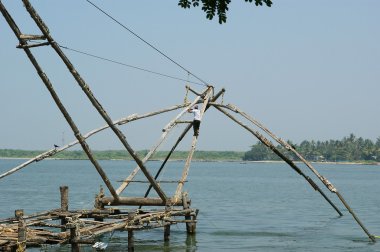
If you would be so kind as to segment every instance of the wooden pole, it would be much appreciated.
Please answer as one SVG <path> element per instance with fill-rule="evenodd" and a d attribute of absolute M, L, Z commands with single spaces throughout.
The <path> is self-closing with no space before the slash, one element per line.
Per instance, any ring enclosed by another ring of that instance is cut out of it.
<path fill-rule="evenodd" d="M 166 223 L 164 226 L 164 241 L 166 242 L 170 240 L 170 233 L 171 225 L 170 223 Z"/>
<path fill-rule="evenodd" d="M 134 235 L 133 230 L 132 228 L 128 228 L 128 252 L 133 252 L 134 250 Z M 132 223 L 135 216 L 135 213 L 128 213 L 128 223 L 129 225 L 133 225 L 133 223 Z"/>
<path fill-rule="evenodd" d="M 172 198 L 167 199 L 167 201 L 164 201 L 160 198 L 153 198 L 133 197 L 119 197 L 119 201 L 115 201 L 112 197 L 105 197 L 101 199 L 102 204 L 107 205 L 117 206 L 117 205 L 138 206 L 166 206 L 168 201 L 169 202 L 174 205 L 181 206 L 182 206 L 182 199 L 178 200 L 174 203 Z"/>
<path fill-rule="evenodd" d="M 167 221 L 164 225 L 164 241 L 166 242 L 170 240 L 170 232 L 171 224 L 168 222 Z M 170 211 L 170 206 L 166 206 L 165 209 L 165 214 Z"/>
<path fill-rule="evenodd" d="M 103 187 L 100 187 L 99 195 L 98 193 L 95 198 L 95 202 L 94 205 L 95 209 L 100 210 L 98 211 L 104 210 L 104 204 L 102 203 L 102 199 L 103 199 L 105 195 L 104 192 Z M 95 221 L 99 221 L 101 222 L 105 219 L 101 216 L 97 215 L 94 219 Z"/>
<path fill-rule="evenodd" d="M 290 145 L 282 139 L 278 137 L 267 128 L 259 122 L 235 106 L 230 104 L 226 106 L 218 104 L 212 104 L 215 106 L 228 108 L 230 110 L 240 114 L 247 119 L 264 131 L 270 136 L 274 139 L 280 144 L 288 150 L 292 152 L 312 171 L 322 182 L 331 192 L 337 194 L 338 197 L 343 204 L 353 217 L 358 224 L 368 236 L 372 242 L 376 242 L 374 235 L 370 234 L 367 229 L 359 219 L 352 209 L 347 203 L 343 197 L 336 188 L 328 179 L 323 176 L 313 167 L 311 163 L 306 160 L 303 156 Z M 314 182 L 308 176 L 307 178 L 308 182 L 317 190 L 321 192 Z M 329 199 L 324 196 L 325 199 L 331 204 Z M 342 216 L 343 215 L 340 211 L 336 211 Z M 337 210 L 336 205 L 332 206 Z"/>
<path fill-rule="evenodd" d="M 347 209 L 351 214 L 355 220 L 366 234 L 367 234 L 369 238 L 372 242 L 376 242 L 376 240 L 375 236 L 371 234 L 361 221 L 359 219 L 352 209 L 347 203 L 344 199 L 342 195 L 338 192 L 336 192 L 336 193 L 338 197 Z"/>
<path fill-rule="evenodd" d="M 157 150 L 160 145 L 164 142 L 167 137 L 169 133 L 176 123 L 175 122 L 180 116 L 181 115 L 189 109 L 189 105 L 183 111 L 172 120 L 169 123 L 164 129 L 162 134 L 159 140 L 158 141 L 150 150 L 146 155 L 142 161 L 144 163 L 149 160 L 149 159 Z M 125 178 L 126 181 L 122 183 L 116 191 L 119 196 L 125 189 L 129 184 L 128 180 L 129 181 L 131 181 L 136 175 L 140 169 L 140 168 L 138 165 L 126 179 Z M 198 98 L 194 100 L 192 104 L 195 104 L 200 98 L 201 97 L 196 97 Z M 156 177 L 154 179 L 156 182 Z"/>
<path fill-rule="evenodd" d="M 69 241 L 71 245 L 71 251 L 74 252 L 80 252 L 80 247 L 79 243 L 80 239 L 80 227 L 78 218 L 75 216 L 71 217 L 66 217 L 67 225 L 66 223 L 66 228 L 70 229 L 70 236 Z"/>
<path fill-rule="evenodd" d="M 182 140 L 188 131 L 191 129 L 192 125 L 193 124 L 189 124 L 178 138 L 176 142 L 173 146 L 169 153 L 168 154 L 165 159 L 156 173 L 155 177 L 153 178 L 157 179 L 159 176 L 164 167 L 172 154 L 178 145 Z M 145 199 L 149 194 L 152 187 L 151 185 L 150 185 L 147 190 L 144 196 Z M 142 206 L 138 207 L 141 208 Z"/>
<path fill-rule="evenodd" d="M 74 122 L 55 91 L 50 81 L 47 76 L 37 62 L 35 58 L 31 52 L 28 48 L 23 48 L 29 59 L 35 68 L 38 74 L 47 88 L 56 104 L 59 109 L 64 116 L 67 122 L 71 128 L 76 138 L 77 138 L 88 157 L 95 167 L 105 183 L 109 189 L 112 195 L 117 199 L 118 197 L 108 178 L 99 164 L 95 159 L 92 154 L 92 152 L 81 134 L 78 128 Z M 27 45 L 26 41 L 20 38 L 21 34 L 22 34 L 16 24 L 0 1 L 0 10 L 11 28 L 15 34 L 18 39 L 21 45 Z M 24 1 L 25 6 L 30 6 L 30 3 L 28 1 Z M 46 26 L 44 29 L 46 30 Z"/>
<path fill-rule="evenodd" d="M 186 222 L 186 226 L 187 234 L 194 234 L 196 230 L 196 223 L 194 222 Z M 190 208 L 188 196 L 188 194 L 187 192 L 183 192 L 182 197 L 183 209 L 185 210 Z M 191 215 L 190 214 L 186 214 L 185 216 L 185 220 L 188 221 L 192 220 L 191 219 Z"/>
<path fill-rule="evenodd" d="M 79 143 L 78 139 L 66 145 L 56 148 L 51 149 L 34 157 L 19 165 L 15 167 L 0 175 L 0 179 L 9 175 L 10 175 L 34 162 L 37 162 L 45 159 L 74 146 Z M 128 116 L 117 120 L 112 123 L 115 125 L 123 125 L 130 122 L 137 120 L 142 119 L 171 111 L 176 110 L 183 107 L 186 107 L 186 104 L 179 104 L 181 105 L 176 105 L 163 109 L 143 114 L 142 115 L 134 114 Z M 86 139 L 110 127 L 106 125 L 99 128 L 92 130 L 84 135 L 83 134 L 83 138 Z"/>
<path fill-rule="evenodd" d="M 17 248 L 17 252 L 22 252 L 26 251 L 26 243 L 27 237 L 26 224 L 23 218 L 24 212 L 24 211 L 20 209 L 15 211 L 15 216 L 18 222 L 18 229 Z"/>
<path fill-rule="evenodd" d="M 61 205 L 61 211 L 63 212 L 67 212 L 68 210 L 68 186 L 62 186 L 60 187 Z M 63 225 L 63 226 L 67 224 L 65 217 L 61 217 L 61 225 Z M 65 229 L 67 228 L 62 227 L 61 230 L 62 232 L 67 230 Z"/>
<path fill-rule="evenodd" d="M 301 170 L 301 169 L 297 167 L 295 163 L 289 159 L 283 154 L 267 139 L 258 132 L 253 130 L 238 120 L 230 114 L 224 110 L 217 106 L 213 106 L 217 109 L 247 130 L 251 133 L 265 145 L 269 148 L 292 168 L 300 175 L 306 179 L 314 189 L 320 193 L 325 199 L 337 212 L 341 217 L 343 215 L 340 211 L 334 204 L 324 193 L 315 183 L 310 177 L 305 175 Z"/>
<path fill-rule="evenodd" d="M 155 176 L 155 179 L 157 179 L 172 154 L 178 145 L 182 140 L 187 133 L 191 128 L 194 125 L 190 124 L 184 129 L 184 130 L 177 140 L 161 165 L 157 172 Z M 225 92 L 225 89 L 223 88 L 213 97 L 212 97 L 211 101 L 214 102 Z M 144 196 L 145 199 L 149 194 L 152 187 L 153 186 L 149 186 Z M 206 111 L 209 109 L 210 105 L 208 104 L 205 110 Z M 141 208 L 142 206 L 138 207 Z"/>
<path fill-rule="evenodd" d="M 46 25 L 41 18 L 33 8 L 28 0 L 23 0 L 24 5 L 26 9 L 30 14 L 32 18 L 40 29 L 43 34 L 60 57 L 71 73 L 76 81 L 90 101 L 94 107 L 102 117 L 107 123 L 131 156 L 140 167 L 144 174 L 153 186 L 157 193 L 162 199 L 164 201 L 168 200 L 165 194 L 161 189 L 157 182 L 153 178 L 148 170 L 127 141 L 125 135 L 113 124 L 111 119 L 105 110 L 93 94 L 88 85 L 76 70 L 72 64 L 63 52 L 60 47 L 55 41 L 50 34 L 48 29 Z M 112 195 L 118 200 L 118 194 L 113 189 Z"/>
<path fill-rule="evenodd" d="M 197 140 L 197 136 L 194 136 L 192 142 L 191 148 L 185 164 L 180 182 L 178 184 L 176 191 L 174 195 L 174 202 L 178 201 L 181 197 L 182 190 L 184 183 L 184 182 L 187 178 L 191 162 L 196 146 Z M 210 89 L 209 87 L 205 96 L 202 108 L 200 112 L 201 119 L 206 109 L 209 101 L 212 95 L 213 88 L 212 90 L 211 86 Z"/>

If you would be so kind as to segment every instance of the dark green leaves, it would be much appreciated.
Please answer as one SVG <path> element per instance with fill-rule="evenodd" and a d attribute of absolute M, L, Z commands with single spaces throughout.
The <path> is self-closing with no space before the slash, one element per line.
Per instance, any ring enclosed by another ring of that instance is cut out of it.
<path fill-rule="evenodd" d="M 220 24 L 222 24 L 226 22 L 227 18 L 226 12 L 228 11 L 228 5 L 230 4 L 231 0 L 201 0 L 202 4 L 202 9 L 206 14 L 206 18 L 210 20 L 212 20 L 213 19 L 215 15 L 217 15 L 219 20 L 218 20 Z M 181 7 L 186 9 L 192 7 L 190 6 L 196 7 L 200 6 L 199 5 L 200 0 L 179 0 L 179 1 L 178 5 Z M 264 2 L 265 6 L 271 7 L 273 1 L 269 0 L 255 0 L 255 5 L 258 6 L 262 6 Z M 245 2 L 253 3 L 252 2 L 253 0 L 245 0 Z"/>

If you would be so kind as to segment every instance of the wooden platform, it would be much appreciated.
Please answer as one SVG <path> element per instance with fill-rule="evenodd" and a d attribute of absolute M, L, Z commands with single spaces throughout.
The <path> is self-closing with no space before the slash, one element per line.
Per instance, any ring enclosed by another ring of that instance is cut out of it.
<path fill-rule="evenodd" d="M 0 220 L 0 251 L 14 251 L 21 243 L 27 247 L 37 247 L 46 244 L 63 244 L 70 243 L 75 245 L 82 244 L 94 244 L 99 236 L 105 233 L 109 233 L 115 231 L 129 231 L 129 235 L 133 235 L 132 231 L 166 227 L 173 224 L 184 223 L 196 223 L 197 209 L 172 209 L 142 210 L 140 209 L 124 211 L 120 209 L 112 209 L 65 211 L 58 209 L 37 213 L 27 216 L 22 217 L 21 222 L 24 222 L 24 230 L 20 230 L 20 219 L 16 217 Z M 25 241 L 20 241 L 20 233 L 25 231 Z"/>

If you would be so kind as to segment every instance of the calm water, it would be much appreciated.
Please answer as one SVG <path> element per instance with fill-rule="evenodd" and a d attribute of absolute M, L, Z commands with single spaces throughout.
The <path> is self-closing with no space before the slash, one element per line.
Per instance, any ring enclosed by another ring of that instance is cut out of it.
<path fill-rule="evenodd" d="M 193 162 L 185 188 L 192 199 L 192 207 L 200 209 L 198 217 L 197 234 L 193 237 L 187 237 L 184 224 L 174 225 L 171 229 L 171 239 L 169 243 L 163 243 L 163 230 L 140 231 L 135 233 L 136 251 L 306 251 L 380 251 L 380 241 L 374 244 L 369 242 L 367 237 L 335 195 L 328 192 L 323 185 L 318 184 L 340 209 L 345 216 L 340 217 L 322 197 L 310 187 L 306 181 L 285 164 L 279 163 L 235 163 Z M 100 177 L 88 161 L 68 161 L 48 160 L 31 165 L 16 173 L 0 180 L 0 218 L 11 217 L 16 209 L 24 209 L 26 214 L 60 207 L 59 185 L 69 185 L 70 209 L 92 208 L 94 197 L 102 183 Z M 334 184 L 354 210 L 369 231 L 375 235 L 380 235 L 380 166 L 344 165 L 316 165 L 315 167 Z M 101 163 L 115 187 L 120 183 L 116 181 L 124 179 L 135 166 L 129 161 L 103 161 Z M 104 235 L 101 240 L 110 243 L 106 251 L 127 251 L 127 233 L 115 233 L 112 237 Z M 183 169 L 184 162 L 170 162 L 162 176 L 162 180 L 178 180 Z M 146 184 L 137 183 L 127 188 L 126 195 L 133 196 L 141 196 L 146 190 Z M 0 173 L 20 164 L 24 160 L 0 160 Z M 48 246 L 43 248 L 32 249 L 27 251 L 69 251 L 69 247 Z M 160 162 L 151 162 L 147 165 L 153 174 L 159 166 Z M 164 189 L 170 196 L 175 187 L 165 184 Z M 312 176 L 306 167 L 300 166 L 305 173 Z M 91 247 L 83 247 L 83 251 L 93 251 Z"/>

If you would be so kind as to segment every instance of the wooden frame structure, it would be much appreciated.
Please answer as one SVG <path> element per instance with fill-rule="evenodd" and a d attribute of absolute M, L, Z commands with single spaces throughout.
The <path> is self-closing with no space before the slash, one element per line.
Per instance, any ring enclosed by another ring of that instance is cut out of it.
<path fill-rule="evenodd" d="M 217 99 L 225 93 L 224 88 L 214 95 L 214 87 L 208 85 L 199 93 L 188 87 L 186 88 L 196 95 L 193 101 L 141 115 L 134 114 L 118 120 L 113 121 L 92 92 L 89 86 L 79 74 L 49 32 L 47 26 L 32 6 L 28 0 L 22 0 L 27 11 L 40 30 L 43 35 L 27 35 L 22 33 L 0 0 L 0 10 L 11 29 L 19 40 L 18 48 L 23 49 L 72 130 L 76 140 L 68 145 L 49 150 L 0 175 L 0 179 L 13 173 L 34 162 L 41 161 L 77 144 L 81 145 L 88 158 L 101 177 L 111 196 L 106 196 L 102 190 L 95 199 L 95 209 L 89 210 L 69 211 L 67 201 L 67 188 L 61 188 L 61 209 L 49 211 L 28 216 L 23 216 L 22 210 L 16 211 L 16 217 L 0 221 L 9 225 L 5 227 L 10 233 L 4 237 L 4 232 L 0 232 L 0 248 L 17 248 L 23 251 L 27 245 L 70 242 L 74 251 L 80 250 L 78 244 L 93 241 L 85 235 L 89 233 L 97 235 L 116 230 L 127 230 L 130 238 L 131 252 L 133 248 L 133 231 L 148 228 L 164 227 L 164 240 L 169 239 L 170 233 L 170 225 L 182 222 L 186 223 L 187 233 L 194 233 L 198 210 L 190 208 L 190 202 L 187 193 L 183 191 L 197 143 L 198 137 L 193 135 L 190 149 L 179 181 L 171 181 L 179 184 L 171 197 L 161 187 L 157 179 L 177 146 L 192 127 L 192 122 L 185 122 L 187 124 L 155 175 L 152 175 L 146 163 L 153 155 L 167 138 L 174 126 L 184 122 L 179 120 L 195 104 L 201 104 L 201 117 L 212 106 L 252 134 L 290 166 L 295 171 L 309 182 L 313 189 L 319 192 L 341 217 L 343 215 L 339 210 L 312 179 L 308 176 L 291 160 L 268 139 L 260 132 L 245 124 L 229 112 L 230 111 L 243 117 L 286 149 L 296 155 L 317 177 L 332 193 L 336 194 L 372 242 L 376 242 L 374 236 L 370 234 L 338 191 L 326 178 L 319 174 L 317 170 L 290 145 L 269 131 L 266 127 L 234 105 L 225 105 Z M 85 95 L 99 114 L 107 124 L 91 131 L 86 134 L 82 134 L 58 95 L 49 79 L 40 66 L 30 49 L 39 46 L 51 46 L 64 63 Z M 121 183 L 118 188 L 114 187 L 87 143 L 86 139 L 105 129 L 111 129 L 135 162 L 136 166 L 133 170 Z M 135 152 L 118 126 L 140 119 L 146 118 L 178 109 L 183 109 L 167 125 L 163 127 L 162 134 L 142 160 Z M 149 186 L 143 197 L 127 197 L 122 195 L 139 171 L 143 173 Z M 56 233 L 48 231 L 38 232 L 26 227 L 33 226 L 59 228 L 61 232 Z M 139 208 L 133 211 L 125 212 L 108 206 L 134 206 Z M 161 206 L 162 210 L 154 211 L 140 210 L 144 206 Z M 148 197 L 152 188 L 159 197 Z M 61 224 L 50 223 L 46 220 L 61 220 Z M 38 40 L 43 42 L 36 44 L 27 43 Z M 183 220 L 175 219 L 178 215 L 186 218 Z M 104 222 L 104 219 L 118 220 Z M 96 219 L 91 221 L 87 218 Z"/>

